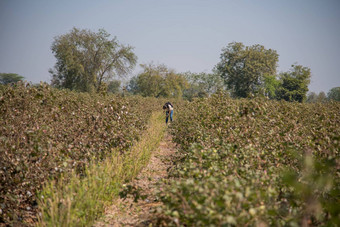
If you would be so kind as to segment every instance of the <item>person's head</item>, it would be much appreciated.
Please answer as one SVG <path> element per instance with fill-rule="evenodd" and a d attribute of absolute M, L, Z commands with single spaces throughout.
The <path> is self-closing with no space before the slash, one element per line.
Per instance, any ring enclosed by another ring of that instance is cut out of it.
<path fill-rule="evenodd" d="M 167 108 L 166 105 L 163 105 L 163 110 Z"/>

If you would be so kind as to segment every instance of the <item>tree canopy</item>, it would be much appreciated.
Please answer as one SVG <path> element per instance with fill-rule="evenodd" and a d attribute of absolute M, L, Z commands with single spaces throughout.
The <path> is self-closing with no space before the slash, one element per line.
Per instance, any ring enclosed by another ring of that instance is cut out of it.
<path fill-rule="evenodd" d="M 0 73 L 0 84 L 4 84 L 4 85 L 12 83 L 15 83 L 23 80 L 24 78 L 24 77 L 14 73 Z"/>
<path fill-rule="evenodd" d="M 49 69 L 52 76 L 52 85 L 59 87 L 68 88 L 72 90 L 85 91 L 89 92 L 94 91 L 99 91 L 104 82 L 108 83 L 115 75 L 124 75 L 131 71 L 135 65 L 137 60 L 136 56 L 132 51 L 132 46 L 125 46 L 119 43 L 116 37 L 109 39 L 110 35 L 103 29 L 101 29 L 97 32 L 93 32 L 89 30 L 73 28 L 69 33 L 56 37 L 52 45 L 52 51 L 57 60 L 57 61 L 53 69 Z"/>
<path fill-rule="evenodd" d="M 292 67 L 290 71 L 281 74 L 280 76 L 281 84 L 277 92 L 277 97 L 279 100 L 282 99 L 288 101 L 294 101 L 301 102 L 305 101 L 307 97 L 308 88 L 309 82 L 310 84 L 311 73 L 310 69 L 301 65 L 292 65 Z"/>
<path fill-rule="evenodd" d="M 169 97 L 178 98 L 182 97 L 183 91 L 188 85 L 186 79 L 182 75 L 177 73 L 173 70 L 168 68 L 164 65 L 142 64 L 143 71 L 137 76 L 132 78 L 129 83 L 128 88 L 129 91 L 134 94 L 141 94 L 142 96 L 159 97 Z"/>
<path fill-rule="evenodd" d="M 275 99 L 276 97 L 276 93 L 278 89 L 280 86 L 280 81 L 278 80 L 276 75 L 264 75 L 263 80 L 263 82 L 262 87 L 264 96 L 268 97 L 270 99 Z"/>
<path fill-rule="evenodd" d="M 330 100 L 333 100 L 340 101 L 340 87 L 335 87 L 331 89 L 330 90 L 327 94 L 327 98 Z"/>
<path fill-rule="evenodd" d="M 327 97 L 325 93 L 322 91 L 318 94 L 317 94 L 314 92 L 312 92 L 308 93 L 306 102 L 309 103 L 323 103 L 327 101 Z"/>
<path fill-rule="evenodd" d="M 109 82 L 107 86 L 108 86 L 107 88 L 107 92 L 114 93 L 116 94 L 119 93 L 121 84 L 121 81 L 119 80 L 113 80 Z"/>
<path fill-rule="evenodd" d="M 231 93 L 235 97 L 248 97 L 249 95 L 257 93 L 260 89 L 263 83 L 265 75 L 275 75 L 278 59 L 278 55 L 276 51 L 271 49 L 267 49 L 263 46 L 258 44 L 251 46 L 246 46 L 239 42 L 232 42 L 227 47 L 222 49 L 222 53 L 220 57 L 220 62 L 216 66 L 216 70 L 224 80 Z"/>
<path fill-rule="evenodd" d="M 188 88 L 184 90 L 183 95 L 185 99 L 191 100 L 194 98 L 198 97 L 203 98 L 201 97 L 206 97 L 224 88 L 224 83 L 222 78 L 216 73 L 195 73 L 187 72 L 183 74 L 185 75 L 184 76 L 187 80 L 189 84 Z"/>

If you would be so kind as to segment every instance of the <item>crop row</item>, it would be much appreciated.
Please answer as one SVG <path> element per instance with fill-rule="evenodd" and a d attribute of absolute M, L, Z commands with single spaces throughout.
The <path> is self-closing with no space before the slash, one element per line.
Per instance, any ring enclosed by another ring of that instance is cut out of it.
<path fill-rule="evenodd" d="M 171 218 L 176 225 L 199 226 L 256 225 L 292 226 L 325 225 L 335 226 L 340 224 L 340 152 L 340 103 L 316 104 L 305 104 L 271 101 L 260 99 L 231 99 L 226 95 L 220 94 L 206 99 L 197 100 L 183 107 L 171 127 L 174 141 L 181 145 L 181 152 L 176 165 L 171 171 L 172 180 L 167 181 L 166 189 L 161 195 L 165 205 L 163 212 Z"/>
<path fill-rule="evenodd" d="M 104 159 L 115 150 L 123 153 L 138 139 L 142 130 L 146 129 L 146 124 L 153 110 L 160 106 L 157 101 L 138 98 L 126 98 L 115 96 L 96 95 L 85 93 L 77 93 L 65 90 L 54 89 L 44 84 L 37 86 L 19 84 L 14 86 L 2 87 L 0 97 L 0 223 L 20 222 L 24 219 L 36 218 L 37 206 L 37 194 L 41 189 L 44 183 L 51 179 L 57 179 L 61 175 L 67 176 L 70 172 L 75 171 L 80 175 L 84 175 L 84 168 L 90 161 L 100 161 Z"/>

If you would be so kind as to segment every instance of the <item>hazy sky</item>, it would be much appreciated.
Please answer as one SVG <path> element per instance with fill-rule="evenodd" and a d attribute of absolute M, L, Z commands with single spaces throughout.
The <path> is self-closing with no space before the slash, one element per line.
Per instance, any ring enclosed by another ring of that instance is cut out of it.
<path fill-rule="evenodd" d="M 55 59 L 50 48 L 54 37 L 67 33 L 74 27 L 89 29 L 96 32 L 99 28 L 103 28 L 122 43 L 132 45 L 138 58 L 138 64 L 154 62 L 164 64 L 178 72 L 210 72 L 220 59 L 221 49 L 233 41 L 242 42 L 246 45 L 260 44 L 277 51 L 279 55 L 279 66 L 278 71 L 288 71 L 292 64 L 297 63 L 311 68 L 312 74 L 311 91 L 318 92 L 323 91 L 327 92 L 333 87 L 340 86 L 340 0 L 334 0 L 211 0 L 63 0 L 0 0 L 0 72 L 11 73 L 17 73 L 25 77 L 27 81 L 35 83 L 42 81 L 50 82 L 51 78 L 48 69 L 54 67 Z M 132 75 L 139 72 L 140 68 L 136 67 Z"/>

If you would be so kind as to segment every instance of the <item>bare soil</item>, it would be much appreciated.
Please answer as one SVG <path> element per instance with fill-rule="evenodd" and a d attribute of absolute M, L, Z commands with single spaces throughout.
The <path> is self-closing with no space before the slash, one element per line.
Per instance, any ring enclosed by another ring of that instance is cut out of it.
<path fill-rule="evenodd" d="M 135 180 L 127 185 L 131 189 L 130 192 L 134 192 L 142 197 L 137 200 L 135 203 L 133 193 L 131 193 L 124 198 L 120 198 L 116 201 L 113 201 L 113 205 L 107 208 L 103 217 L 99 221 L 94 224 L 94 227 L 113 226 L 113 227 L 120 226 L 154 226 L 156 222 L 157 216 L 155 212 L 157 208 L 161 206 L 161 203 L 157 197 L 155 192 L 158 187 L 157 184 L 163 179 L 168 177 L 168 168 L 170 168 L 172 164 L 172 158 L 175 154 L 176 148 L 175 144 L 173 143 L 169 134 L 166 134 L 157 150 L 153 152 L 148 165 L 144 168 Z"/>

